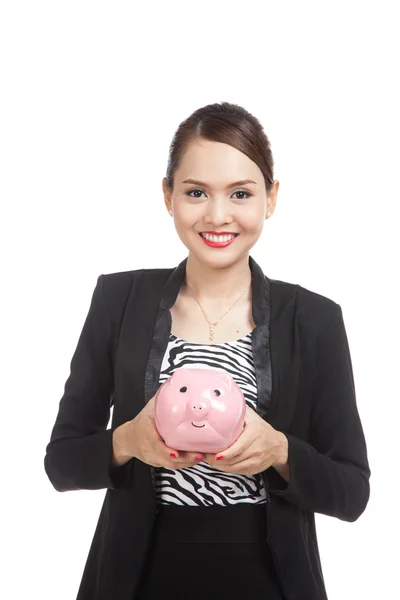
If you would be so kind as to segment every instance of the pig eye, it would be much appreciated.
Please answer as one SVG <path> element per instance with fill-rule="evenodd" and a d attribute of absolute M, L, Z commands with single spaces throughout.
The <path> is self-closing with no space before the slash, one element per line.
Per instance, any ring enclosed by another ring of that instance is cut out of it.
<path fill-rule="evenodd" d="M 215 388 L 214 393 L 216 396 L 220 396 L 221 394 L 221 393 L 217 388 L 216 390 Z"/>
<path fill-rule="evenodd" d="M 187 391 L 187 387 L 185 386 L 184 386 L 180 388 L 180 392 L 185 392 Z"/>

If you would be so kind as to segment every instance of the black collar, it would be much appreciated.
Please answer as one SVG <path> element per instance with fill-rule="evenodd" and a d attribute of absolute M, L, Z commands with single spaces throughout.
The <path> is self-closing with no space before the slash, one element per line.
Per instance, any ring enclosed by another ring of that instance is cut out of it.
<path fill-rule="evenodd" d="M 257 411 L 260 416 L 265 418 L 271 401 L 272 389 L 272 378 L 270 344 L 270 314 L 271 280 L 265 275 L 260 267 L 253 258 L 249 255 L 249 265 L 252 276 L 252 316 L 256 326 L 251 335 L 253 356 L 256 375 L 258 396 Z M 185 276 L 187 259 L 186 257 L 169 275 L 162 286 L 161 293 L 151 346 L 146 368 L 145 381 L 145 397 L 147 402 L 156 392 L 159 384 L 159 375 L 163 356 L 168 344 L 172 321 L 170 309 L 174 304 Z"/>
<path fill-rule="evenodd" d="M 270 311 L 270 280 L 263 272 L 261 268 L 251 256 L 249 256 L 249 265 L 252 277 L 252 316 L 256 326 L 260 326 L 267 325 L 269 329 Z M 161 309 L 169 309 L 175 304 L 181 285 L 184 280 L 186 271 L 187 256 L 172 272 L 166 281 L 162 294 L 160 305 Z"/>

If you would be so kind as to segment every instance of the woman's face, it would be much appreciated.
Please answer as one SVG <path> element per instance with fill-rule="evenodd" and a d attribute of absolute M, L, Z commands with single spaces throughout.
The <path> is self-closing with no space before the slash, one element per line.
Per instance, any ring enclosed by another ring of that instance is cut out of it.
<path fill-rule="evenodd" d="M 167 191 L 165 177 L 163 181 L 164 200 L 168 210 L 172 210 L 176 229 L 181 241 L 200 262 L 205 262 L 211 266 L 224 266 L 248 254 L 262 233 L 267 213 L 272 216 L 275 206 L 279 182 L 275 181 L 273 187 L 267 196 L 263 174 L 257 165 L 244 154 L 227 144 L 202 139 L 192 142 L 184 154 L 181 163 L 174 176 L 174 192 Z M 221 232 L 238 234 L 232 242 L 220 247 L 208 245 L 201 235 L 205 232 Z M 240 184 L 235 182 L 251 180 Z"/>

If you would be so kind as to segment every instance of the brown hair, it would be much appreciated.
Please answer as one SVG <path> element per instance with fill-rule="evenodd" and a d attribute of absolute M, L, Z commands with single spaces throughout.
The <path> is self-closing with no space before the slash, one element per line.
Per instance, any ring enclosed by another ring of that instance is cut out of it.
<path fill-rule="evenodd" d="M 198 109 L 179 125 L 170 146 L 166 177 L 166 183 L 169 190 L 173 191 L 173 180 L 174 174 L 189 143 L 198 139 L 205 139 L 230 145 L 246 155 L 259 167 L 263 174 L 265 181 L 267 194 L 273 186 L 273 159 L 269 140 L 259 120 L 241 106 L 227 102 L 221 102 L 207 105 Z"/>

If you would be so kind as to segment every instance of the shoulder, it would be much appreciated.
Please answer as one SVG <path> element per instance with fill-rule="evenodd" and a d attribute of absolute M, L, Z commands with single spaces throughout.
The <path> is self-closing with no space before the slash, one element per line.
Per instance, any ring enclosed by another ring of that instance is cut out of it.
<path fill-rule="evenodd" d="M 102 288 L 104 296 L 108 302 L 119 302 L 122 297 L 128 299 L 131 294 L 133 294 L 140 284 L 152 285 L 150 284 L 158 280 L 164 281 L 175 268 L 143 268 L 141 269 L 130 270 L 101 274 L 98 278 L 98 282 Z"/>
<path fill-rule="evenodd" d="M 276 304 L 276 308 L 280 307 L 293 315 L 302 325 L 311 327 L 319 332 L 325 330 L 335 318 L 341 315 L 342 310 L 340 304 L 335 300 L 299 284 L 270 278 L 271 290 L 271 302 Z"/>
<path fill-rule="evenodd" d="M 95 291 L 95 295 L 104 306 L 108 318 L 112 327 L 118 331 L 120 328 L 126 311 L 129 305 L 134 303 L 138 293 L 144 285 L 147 291 L 154 281 L 158 281 L 158 277 L 165 279 L 173 269 L 144 269 L 139 269 L 113 272 L 99 275 L 97 279 L 97 283 Z"/>
<path fill-rule="evenodd" d="M 129 295 L 133 285 L 138 282 L 144 269 L 138 269 L 134 270 L 130 270 L 108 273 L 99 275 L 98 280 L 99 283 L 102 287 L 104 296 L 109 300 L 113 298 Z"/>

